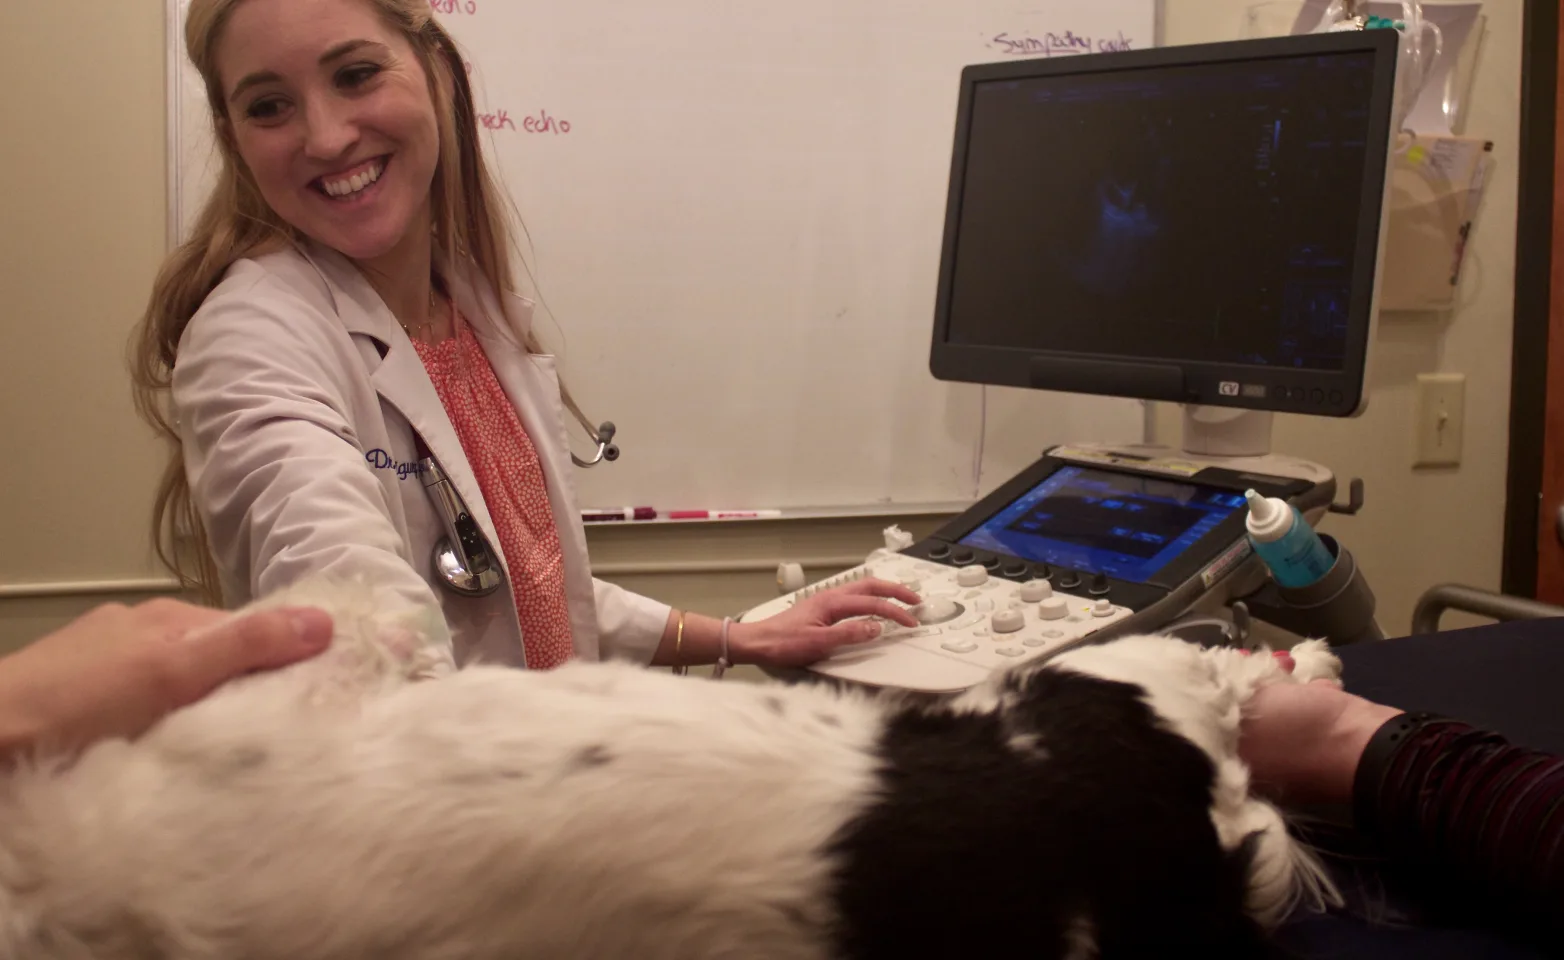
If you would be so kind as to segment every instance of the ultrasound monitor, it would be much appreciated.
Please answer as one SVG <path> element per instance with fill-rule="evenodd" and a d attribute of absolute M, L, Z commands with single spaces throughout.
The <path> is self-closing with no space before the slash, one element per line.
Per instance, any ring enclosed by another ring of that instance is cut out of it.
<path fill-rule="evenodd" d="M 970 66 L 962 74 L 931 357 L 931 372 L 940 379 L 1268 411 L 1351 417 L 1361 410 L 1366 359 L 1373 327 L 1391 144 L 1398 33 L 1383 29 Z"/>

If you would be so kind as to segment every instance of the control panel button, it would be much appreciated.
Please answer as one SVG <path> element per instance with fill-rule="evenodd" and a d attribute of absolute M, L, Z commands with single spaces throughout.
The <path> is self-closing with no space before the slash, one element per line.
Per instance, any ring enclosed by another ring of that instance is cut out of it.
<path fill-rule="evenodd" d="M 997 633 L 1013 633 L 1021 630 L 1024 624 L 1023 616 L 1019 610 L 1005 609 L 994 613 L 991 619 L 992 630 Z"/>
<path fill-rule="evenodd" d="M 1019 647 L 1001 647 L 994 650 L 998 654 L 1007 657 L 1019 657 L 1025 655 L 1025 650 Z"/>
<path fill-rule="evenodd" d="M 1042 620 L 1058 620 L 1066 618 L 1069 612 L 1066 600 L 1058 596 L 1052 596 L 1039 603 L 1039 615 Z"/>
<path fill-rule="evenodd" d="M 989 556 L 984 558 L 980 561 L 982 566 L 989 572 L 998 572 L 1001 566 L 1001 562 L 997 557 Z"/>
<path fill-rule="evenodd" d="M 960 586 L 969 588 L 979 586 L 987 582 L 989 578 L 987 570 L 981 566 L 966 566 L 957 571 L 957 582 Z"/>
<path fill-rule="evenodd" d="M 969 640 L 961 639 L 942 642 L 941 647 L 952 652 L 964 654 L 969 653 L 977 649 L 977 644 Z"/>
<path fill-rule="evenodd" d="M 1073 590 L 1079 588 L 1082 582 L 1080 575 L 1076 571 L 1067 570 L 1060 573 L 1057 583 L 1059 588 L 1065 590 Z"/>
<path fill-rule="evenodd" d="M 972 563 L 975 558 L 974 552 L 969 549 L 955 549 L 949 556 L 950 560 L 957 565 L 963 565 Z"/>
<path fill-rule="evenodd" d="M 935 560 L 943 560 L 951 556 L 952 548 L 947 544 L 936 544 L 929 549 L 928 554 L 929 558 Z"/>
<path fill-rule="evenodd" d="M 1029 603 L 1038 602 L 1052 596 L 1053 590 L 1052 585 L 1045 579 L 1034 579 L 1022 584 L 1018 591 L 1021 600 Z"/>
<path fill-rule="evenodd" d="M 943 623 L 955 619 L 963 612 L 963 608 L 960 604 L 948 599 L 929 599 L 923 603 L 911 608 L 910 612 L 920 623 L 926 625 Z"/>
<path fill-rule="evenodd" d="M 995 603 L 992 599 L 986 598 L 976 599 L 973 605 L 973 609 L 982 612 L 992 612 L 995 608 Z"/>
<path fill-rule="evenodd" d="M 1040 637 L 1028 637 L 1022 641 L 1024 646 L 1033 648 L 1043 646 L 1045 645 L 1047 641 Z"/>
<path fill-rule="evenodd" d="M 1018 578 L 1027 575 L 1029 568 L 1026 563 L 1018 562 L 1006 563 L 1001 572 L 1005 577 L 1012 578 Z"/>
<path fill-rule="evenodd" d="M 1054 574 L 1049 564 L 1045 563 L 1034 563 L 1031 568 L 1031 576 L 1037 579 L 1048 579 Z"/>
<path fill-rule="evenodd" d="M 1092 606 L 1091 611 L 1093 617 L 1102 618 L 1112 616 L 1114 612 L 1114 606 L 1107 598 L 1097 600 Z"/>
<path fill-rule="evenodd" d="M 901 586 L 914 592 L 921 592 L 921 580 L 915 577 L 904 577 L 899 582 Z"/>
<path fill-rule="evenodd" d="M 1088 592 L 1093 596 L 1103 596 L 1109 593 L 1110 589 L 1109 579 L 1104 573 L 1098 573 L 1093 576 L 1089 585 Z"/>

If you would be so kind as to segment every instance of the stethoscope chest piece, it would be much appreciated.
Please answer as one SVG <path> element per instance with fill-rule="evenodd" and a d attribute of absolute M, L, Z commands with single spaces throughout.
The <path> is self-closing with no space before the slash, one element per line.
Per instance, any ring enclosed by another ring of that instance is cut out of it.
<path fill-rule="evenodd" d="M 503 574 L 497 557 L 460 497 L 420 438 L 418 442 L 421 478 L 444 528 L 444 534 L 434 545 L 431 561 L 436 579 L 459 596 L 482 597 L 493 593 L 503 581 Z"/>
<path fill-rule="evenodd" d="M 422 439 L 415 435 L 420 476 L 442 523 L 444 534 L 434 545 L 431 561 L 436 581 L 457 595 L 467 597 L 484 597 L 496 591 L 504 579 L 498 556 Z M 619 449 L 612 441 L 617 429 L 612 422 L 603 422 L 592 434 L 598 448 L 590 461 L 570 455 L 578 466 L 589 467 L 605 460 L 611 462 L 619 457 Z"/>
<path fill-rule="evenodd" d="M 477 571 L 470 570 L 462 561 L 449 537 L 442 537 L 435 545 L 432 560 L 436 576 L 450 589 L 460 595 L 468 597 L 483 597 L 492 593 L 501 585 L 502 577 L 492 565 Z"/>

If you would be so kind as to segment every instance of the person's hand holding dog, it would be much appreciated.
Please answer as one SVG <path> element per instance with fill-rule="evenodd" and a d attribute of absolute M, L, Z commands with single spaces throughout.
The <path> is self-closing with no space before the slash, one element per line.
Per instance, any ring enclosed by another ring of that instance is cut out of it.
<path fill-rule="evenodd" d="M 1275 683 L 1262 686 L 1245 707 L 1241 728 L 1240 755 L 1250 767 L 1256 786 L 1282 801 L 1293 803 L 1345 803 L 1351 800 L 1355 774 L 1364 751 L 1373 735 L 1385 722 L 1403 712 L 1345 692 L 1337 681 L 1317 680 L 1307 684 Z M 1292 670 L 1291 657 L 1278 656 L 1285 669 Z"/>

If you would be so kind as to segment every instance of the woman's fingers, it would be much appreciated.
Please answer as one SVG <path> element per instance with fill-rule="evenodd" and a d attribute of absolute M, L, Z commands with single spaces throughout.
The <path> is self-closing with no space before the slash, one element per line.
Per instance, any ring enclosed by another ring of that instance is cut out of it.
<path fill-rule="evenodd" d="M 922 602 L 922 596 L 906 587 L 876 578 L 857 581 L 837 588 L 830 592 L 849 595 L 874 596 L 898 600 L 914 605 Z"/>
<path fill-rule="evenodd" d="M 873 616 L 882 617 L 908 627 L 917 627 L 918 621 L 908 610 L 887 599 L 883 599 L 877 596 L 843 592 L 825 595 L 826 612 L 830 621 L 839 621 L 850 617 Z"/>

